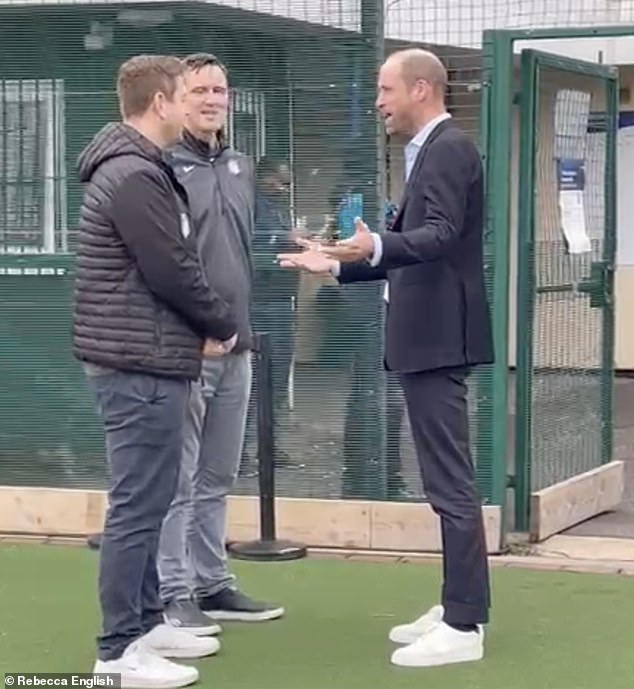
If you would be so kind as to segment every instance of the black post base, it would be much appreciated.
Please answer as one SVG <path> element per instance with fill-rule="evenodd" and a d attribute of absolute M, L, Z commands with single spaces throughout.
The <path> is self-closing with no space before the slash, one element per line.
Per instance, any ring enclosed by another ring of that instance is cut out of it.
<path fill-rule="evenodd" d="M 87 539 L 87 544 L 90 549 L 95 550 L 99 550 L 101 545 L 102 533 L 90 535 Z"/>
<path fill-rule="evenodd" d="M 301 559 L 307 556 L 307 549 L 305 545 L 282 539 L 278 540 L 266 541 L 260 540 L 248 542 L 234 542 L 228 545 L 228 550 L 231 555 L 237 559 L 256 561 L 287 561 Z"/>

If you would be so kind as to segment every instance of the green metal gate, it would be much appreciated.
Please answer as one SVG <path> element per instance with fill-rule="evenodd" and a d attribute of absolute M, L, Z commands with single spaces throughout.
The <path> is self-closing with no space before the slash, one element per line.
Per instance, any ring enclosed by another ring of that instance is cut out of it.
<path fill-rule="evenodd" d="M 595 468 L 611 460 L 614 321 L 613 284 L 615 252 L 616 140 L 618 113 L 618 73 L 616 68 L 574 60 L 534 50 L 524 50 L 521 54 L 519 187 L 518 202 L 518 263 L 516 411 L 516 529 L 528 530 L 530 494 Z"/>

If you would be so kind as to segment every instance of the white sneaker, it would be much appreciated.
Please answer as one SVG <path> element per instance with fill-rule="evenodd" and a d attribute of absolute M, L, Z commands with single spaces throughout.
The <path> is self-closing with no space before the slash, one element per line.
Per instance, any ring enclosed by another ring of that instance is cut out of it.
<path fill-rule="evenodd" d="M 167 624 L 159 624 L 138 641 L 150 652 L 165 658 L 184 658 L 194 659 L 212 655 L 218 652 L 220 648 L 220 642 L 214 637 L 198 637 L 193 634 L 173 627 Z"/>
<path fill-rule="evenodd" d="M 177 689 L 196 683 L 199 679 L 199 673 L 197 668 L 179 665 L 149 652 L 137 641 L 129 645 L 122 657 L 115 660 L 107 661 L 97 660 L 93 669 L 93 674 L 113 674 L 120 675 L 121 689 Z"/>
<path fill-rule="evenodd" d="M 430 667 L 481 660 L 484 655 L 483 631 L 462 632 L 454 629 L 441 621 L 436 627 L 426 634 L 418 638 L 414 643 L 400 648 L 393 652 L 391 659 L 392 664 L 407 667 Z"/>
<path fill-rule="evenodd" d="M 445 608 L 441 605 L 436 605 L 412 623 L 395 626 L 389 631 L 389 639 L 395 643 L 407 645 L 414 642 L 424 635 L 430 632 L 442 622 Z"/>

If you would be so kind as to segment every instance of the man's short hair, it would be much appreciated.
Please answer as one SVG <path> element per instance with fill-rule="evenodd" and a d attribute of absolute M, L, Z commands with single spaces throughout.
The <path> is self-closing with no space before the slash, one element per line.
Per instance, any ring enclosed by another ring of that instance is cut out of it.
<path fill-rule="evenodd" d="M 142 115 L 148 110 L 156 93 L 162 92 L 168 100 L 172 100 L 176 91 L 178 80 L 184 73 L 185 67 L 184 62 L 175 56 L 152 55 L 140 55 L 131 58 L 121 65 L 118 75 L 117 90 L 121 113 L 124 119 Z"/>
<path fill-rule="evenodd" d="M 183 59 L 186 69 L 192 71 L 198 71 L 203 68 L 209 66 L 218 66 L 228 77 L 228 71 L 225 65 L 213 54 L 201 52 L 202 53 L 196 53 L 189 55 Z"/>

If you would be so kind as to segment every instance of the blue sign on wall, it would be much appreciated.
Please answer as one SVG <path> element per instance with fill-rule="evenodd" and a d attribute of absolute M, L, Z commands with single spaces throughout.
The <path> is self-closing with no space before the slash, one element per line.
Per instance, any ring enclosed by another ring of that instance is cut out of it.
<path fill-rule="evenodd" d="M 585 172 L 584 161 L 581 159 L 558 159 L 558 187 L 560 191 L 583 191 L 585 187 Z"/>

